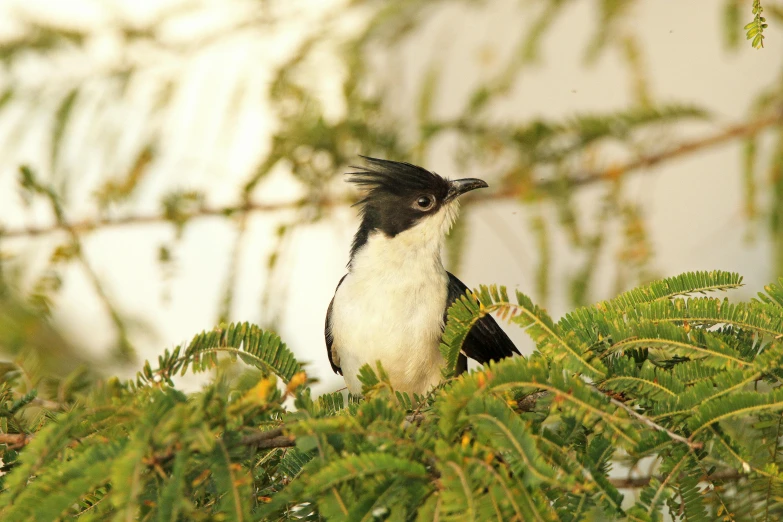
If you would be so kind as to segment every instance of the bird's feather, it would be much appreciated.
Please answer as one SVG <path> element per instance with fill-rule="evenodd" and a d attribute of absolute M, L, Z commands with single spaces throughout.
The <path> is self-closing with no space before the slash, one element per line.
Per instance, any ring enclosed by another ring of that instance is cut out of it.
<path fill-rule="evenodd" d="M 491 360 L 495 361 L 520 353 L 510 339 L 490 315 L 484 315 L 472 328 L 468 334 L 462 346 L 462 353 L 482 364 Z M 455 300 L 464 295 L 468 288 L 465 284 L 452 274 L 447 272 L 449 278 L 447 308 L 451 306 Z M 457 373 L 461 373 L 461 364 L 466 365 L 467 361 L 458 360 Z"/>
<path fill-rule="evenodd" d="M 334 298 L 330 302 L 327 312 L 325 323 L 325 337 L 327 352 L 330 364 L 334 372 L 334 373 L 342 375 L 342 371 L 340 365 L 339 356 L 332 350 L 334 338 L 332 331 L 331 316 L 332 317 Z M 338 289 L 347 275 L 346 273 L 340 280 L 337 286 Z"/>
<path fill-rule="evenodd" d="M 471 358 L 482 364 L 491 360 L 494 361 L 520 353 L 505 333 L 490 315 L 485 315 L 472 328 L 463 344 L 457 363 L 456 371 L 458 375 L 467 371 L 467 357 Z M 333 337 L 331 321 L 334 297 L 328 306 L 325 325 L 325 338 L 328 358 L 333 371 L 337 374 L 342 375 L 338 353 L 333 348 L 334 335 Z M 447 305 L 444 311 L 444 323 L 445 325 L 448 309 L 455 300 L 464 295 L 468 288 L 464 283 L 448 271 L 448 290 Z M 337 286 L 338 290 L 347 275 L 342 277 Z"/>

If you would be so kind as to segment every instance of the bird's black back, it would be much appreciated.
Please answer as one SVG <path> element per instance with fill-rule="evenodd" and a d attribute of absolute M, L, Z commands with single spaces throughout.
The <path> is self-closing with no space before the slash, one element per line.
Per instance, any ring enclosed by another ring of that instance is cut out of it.
<path fill-rule="evenodd" d="M 496 322 L 492 316 L 486 315 L 474 324 L 467 336 L 462 346 L 462 352 L 468 357 L 475 360 L 481 364 L 491 361 L 495 361 L 520 353 L 514 344 Z M 452 274 L 447 272 L 449 278 L 447 304 L 446 312 L 454 301 L 465 294 L 468 288 L 465 284 Z M 456 368 L 458 374 L 467 370 L 467 360 L 461 355 Z"/>

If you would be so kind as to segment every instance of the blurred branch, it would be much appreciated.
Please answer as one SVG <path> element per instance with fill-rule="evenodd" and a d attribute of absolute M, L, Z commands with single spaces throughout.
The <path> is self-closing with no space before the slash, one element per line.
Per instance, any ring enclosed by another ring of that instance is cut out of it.
<path fill-rule="evenodd" d="M 544 180 L 532 185 L 509 183 L 499 190 L 485 195 L 478 194 L 472 198 L 474 202 L 520 197 L 532 193 L 544 198 L 568 188 L 579 188 L 596 183 L 614 180 L 626 174 L 652 167 L 665 162 L 738 139 L 754 136 L 769 128 L 783 123 L 783 112 L 776 112 L 743 123 L 730 126 L 714 134 L 698 139 L 686 141 L 658 152 L 641 155 L 627 162 L 603 169 L 585 172 L 556 180 Z M 133 215 L 116 218 L 87 219 L 71 223 L 61 221 L 45 226 L 24 227 L 4 230 L 0 229 L 0 236 L 6 238 L 40 236 L 62 231 L 72 234 L 85 233 L 98 229 L 135 225 L 164 223 L 169 220 L 164 214 L 149 215 Z M 320 208 L 330 208 L 353 203 L 349 197 L 326 197 L 315 201 L 311 198 L 279 203 L 258 203 L 248 202 L 239 205 L 213 208 L 200 207 L 183 216 L 185 220 L 213 217 L 223 217 L 254 212 L 274 212 L 312 206 Z"/>
<path fill-rule="evenodd" d="M 283 428 L 276 428 L 271 430 L 254 433 L 246 436 L 241 439 L 241 444 L 244 445 L 252 446 L 258 449 L 267 449 L 287 447 L 291 447 L 295 446 L 295 438 L 283 435 Z"/>
<path fill-rule="evenodd" d="M 273 203 L 248 203 L 240 205 L 215 208 L 203 207 L 188 213 L 185 219 L 191 219 L 215 217 L 224 217 L 236 214 L 255 212 L 273 212 L 298 208 L 312 203 L 311 200 L 298 200 L 293 202 Z M 86 233 L 99 229 L 146 224 L 156 224 L 171 221 L 167 217 L 161 214 L 152 215 L 134 215 L 117 218 L 110 218 L 88 219 L 72 223 L 67 227 L 79 233 Z M 56 223 L 51 225 L 39 227 L 29 227 L 0 231 L 0 235 L 4 238 L 41 236 L 65 230 L 66 226 Z M 338 199 L 325 198 L 317 204 L 322 207 L 332 207 L 350 203 L 347 198 Z"/>
<path fill-rule="evenodd" d="M 81 237 L 76 229 L 66 219 L 65 212 L 59 197 L 51 186 L 44 185 L 39 182 L 33 172 L 26 166 L 20 166 L 22 188 L 43 195 L 49 202 L 57 221 L 58 229 L 66 231 L 69 235 L 76 259 L 83 269 L 112 320 L 118 333 L 119 341 L 117 354 L 124 360 L 132 360 L 134 353 L 134 349 L 129 340 L 126 326 L 119 311 L 108 295 L 97 273 L 85 256 Z"/>
<path fill-rule="evenodd" d="M 14 434 L 0 433 L 0 444 L 4 444 L 7 445 L 9 449 L 17 449 L 22 447 L 29 443 L 33 439 L 32 435 L 26 434 Z"/>
<path fill-rule="evenodd" d="M 655 166 L 660 163 L 693 153 L 741 138 L 754 136 L 773 126 L 783 124 L 783 111 L 775 113 L 754 119 L 745 123 L 730 126 L 712 135 L 699 139 L 686 141 L 674 146 L 655 153 L 641 155 L 626 163 L 595 171 L 589 171 L 576 176 L 569 177 L 565 182 L 566 187 L 580 187 L 598 182 L 614 180 L 627 173 Z M 535 188 L 547 192 L 557 189 L 562 189 L 564 182 L 559 179 L 554 181 L 546 181 L 539 184 Z"/>

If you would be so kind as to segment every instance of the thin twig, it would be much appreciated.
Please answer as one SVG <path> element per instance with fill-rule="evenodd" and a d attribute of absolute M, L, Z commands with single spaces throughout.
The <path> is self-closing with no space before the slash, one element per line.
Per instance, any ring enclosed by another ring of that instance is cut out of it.
<path fill-rule="evenodd" d="M 673 432 L 670 430 L 656 423 L 647 417 L 639 413 L 622 402 L 614 398 L 610 398 L 611 403 L 627 412 L 638 420 L 650 427 L 658 431 L 665 433 L 673 440 L 685 444 L 692 449 L 701 449 L 704 445 L 699 442 L 694 442 Z"/>
<path fill-rule="evenodd" d="M 625 163 L 598 170 L 583 172 L 565 179 L 541 181 L 531 186 L 511 183 L 497 191 L 473 196 L 473 202 L 492 201 L 500 199 L 518 198 L 524 194 L 531 193 L 546 197 L 559 192 L 566 188 L 579 188 L 596 183 L 614 180 L 623 175 L 648 168 L 673 159 L 741 138 L 753 136 L 773 126 L 783 123 L 783 114 L 775 113 L 744 123 L 730 126 L 714 134 L 699 139 L 687 141 L 655 153 L 640 156 Z M 164 223 L 169 220 L 162 214 L 147 215 L 133 215 L 117 218 L 106 218 L 86 219 L 68 224 L 54 223 L 50 225 L 25 227 L 4 230 L 0 229 L 0 236 L 5 238 L 42 236 L 66 230 L 78 233 L 88 233 L 98 229 L 127 226 Z M 308 198 L 282 203 L 259 203 L 249 202 L 238 205 L 222 207 L 203 207 L 189 213 L 184 217 L 188 220 L 255 212 L 274 212 L 311 206 L 326 209 L 353 203 L 351 199 L 346 197 L 328 198 L 316 199 Z"/>
<path fill-rule="evenodd" d="M 637 489 L 647 486 L 652 479 L 655 478 L 662 481 L 664 477 L 644 476 L 642 477 L 614 478 L 610 478 L 609 482 L 614 486 L 621 489 Z M 736 470 L 725 470 L 708 475 L 703 476 L 700 480 L 702 482 L 727 481 L 736 481 L 747 477 L 749 475 Z"/>

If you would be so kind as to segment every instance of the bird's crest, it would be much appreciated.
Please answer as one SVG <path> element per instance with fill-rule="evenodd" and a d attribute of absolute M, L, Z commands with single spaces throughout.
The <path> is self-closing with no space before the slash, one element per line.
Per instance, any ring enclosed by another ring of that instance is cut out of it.
<path fill-rule="evenodd" d="M 401 195 L 406 193 L 419 191 L 445 194 L 448 189 L 448 181 L 439 175 L 423 168 L 406 162 L 398 162 L 369 157 L 360 156 L 367 161 L 367 166 L 351 166 L 357 170 L 348 173 L 348 181 L 357 185 L 365 191 L 365 197 L 356 204 L 361 205 L 375 199 L 379 196 L 391 194 Z"/>

